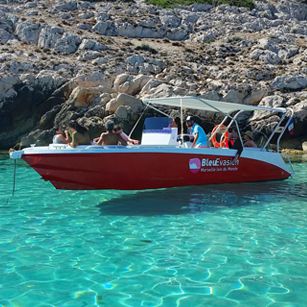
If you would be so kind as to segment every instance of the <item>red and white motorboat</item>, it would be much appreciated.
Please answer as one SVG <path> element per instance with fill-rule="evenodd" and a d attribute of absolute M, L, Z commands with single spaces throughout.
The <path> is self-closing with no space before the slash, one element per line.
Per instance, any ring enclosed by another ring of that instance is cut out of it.
<path fill-rule="evenodd" d="M 188 143 L 177 142 L 177 128 L 162 127 L 162 129 L 144 129 L 141 145 L 121 146 L 105 146 L 91 145 L 72 148 L 67 145 L 52 144 L 45 147 L 32 147 L 9 153 L 12 159 L 20 158 L 27 162 L 45 180 L 49 181 L 58 189 L 86 190 L 95 189 L 118 189 L 127 190 L 150 189 L 197 185 L 250 182 L 287 179 L 291 174 L 290 166 L 285 163 L 279 151 L 279 143 L 292 117 L 292 110 L 283 108 L 269 108 L 207 100 L 197 96 L 195 97 L 175 97 L 143 100 L 146 105 L 155 109 L 159 106 L 179 107 L 182 115 L 182 108 L 224 113 L 225 117 L 219 126 L 220 128 L 228 118 L 230 122 L 227 129 L 232 125 L 236 125 L 241 143 L 243 143 L 237 122 L 238 115 L 246 111 L 261 111 L 283 113 L 281 119 L 264 145 L 260 148 L 244 148 L 239 158 L 234 160 L 237 150 L 226 148 L 191 148 Z M 267 149 L 270 142 L 277 133 L 277 151 L 272 151 Z M 282 127 L 281 123 L 286 121 L 288 123 Z"/>

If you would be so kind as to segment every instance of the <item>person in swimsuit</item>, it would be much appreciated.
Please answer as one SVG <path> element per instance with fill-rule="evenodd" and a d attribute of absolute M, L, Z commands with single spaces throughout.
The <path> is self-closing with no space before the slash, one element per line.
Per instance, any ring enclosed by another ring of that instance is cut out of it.
<path fill-rule="evenodd" d="M 114 123 L 112 120 L 108 120 L 105 125 L 106 131 L 101 134 L 99 138 L 94 139 L 94 142 L 98 145 L 118 145 L 120 141 L 120 139 L 118 135 L 114 132 Z"/>
<path fill-rule="evenodd" d="M 139 144 L 139 141 L 135 139 L 131 139 L 127 134 L 126 135 L 121 126 L 122 125 L 116 125 L 114 128 L 114 133 L 118 135 L 121 142 L 121 140 L 123 140 L 122 145 L 130 144 L 135 145 Z"/>
<path fill-rule="evenodd" d="M 76 121 L 70 121 L 68 124 L 67 130 L 65 132 L 66 140 L 69 146 L 73 147 L 77 147 L 79 145 L 90 145 L 91 141 L 89 135 L 88 130 L 82 126 Z"/>

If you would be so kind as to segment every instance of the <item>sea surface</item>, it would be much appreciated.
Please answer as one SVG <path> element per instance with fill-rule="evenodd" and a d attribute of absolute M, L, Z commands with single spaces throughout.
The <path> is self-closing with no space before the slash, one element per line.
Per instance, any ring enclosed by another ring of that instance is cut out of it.
<path fill-rule="evenodd" d="M 56 190 L 20 160 L 17 165 L 16 188 L 15 195 L 11 196 L 13 184 L 13 162 L 4 155 L 0 157 L 0 306 L 164 306 L 297 306 L 307 306 L 307 162 L 297 162 L 293 164 L 296 173 L 295 177 L 285 181 L 260 183 L 180 188 L 138 192 L 103 191 L 77 192 Z"/>

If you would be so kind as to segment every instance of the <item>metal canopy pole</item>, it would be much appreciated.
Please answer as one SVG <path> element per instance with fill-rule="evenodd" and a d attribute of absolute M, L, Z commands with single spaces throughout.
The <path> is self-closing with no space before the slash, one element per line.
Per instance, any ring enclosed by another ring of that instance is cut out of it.
<path fill-rule="evenodd" d="M 267 141 L 263 147 L 262 150 L 264 150 L 269 144 L 274 135 L 277 131 L 277 130 L 280 126 L 282 122 L 285 118 L 287 114 L 286 112 L 285 112 L 278 123 L 277 124 L 271 134 Z M 283 134 L 285 130 L 284 128 L 283 132 Z"/>
<path fill-rule="evenodd" d="M 180 111 L 181 125 L 181 130 L 180 132 L 183 136 L 183 100 L 181 97 L 180 102 Z"/>

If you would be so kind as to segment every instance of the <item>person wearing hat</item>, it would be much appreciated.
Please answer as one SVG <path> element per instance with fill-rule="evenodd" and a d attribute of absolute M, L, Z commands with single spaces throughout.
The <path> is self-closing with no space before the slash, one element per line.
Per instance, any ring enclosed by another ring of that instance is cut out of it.
<path fill-rule="evenodd" d="M 94 143 L 98 145 L 118 145 L 120 140 L 119 141 L 119 136 L 115 133 L 114 132 L 114 123 L 112 120 L 108 120 L 105 124 L 106 132 L 103 132 L 100 136 L 99 138 L 94 139 Z"/>
<path fill-rule="evenodd" d="M 207 135 L 206 134 L 202 127 L 195 122 L 195 118 L 192 116 L 188 116 L 186 119 L 186 124 L 194 138 L 192 145 L 192 147 L 199 148 L 203 148 L 208 147 Z"/>
<path fill-rule="evenodd" d="M 244 141 L 244 147 L 257 147 L 257 146 L 253 139 L 253 133 L 251 131 L 247 131 L 247 133 L 246 131 L 243 137 Z"/>

